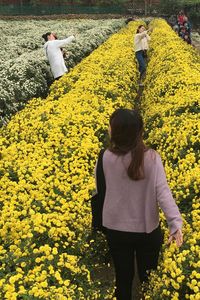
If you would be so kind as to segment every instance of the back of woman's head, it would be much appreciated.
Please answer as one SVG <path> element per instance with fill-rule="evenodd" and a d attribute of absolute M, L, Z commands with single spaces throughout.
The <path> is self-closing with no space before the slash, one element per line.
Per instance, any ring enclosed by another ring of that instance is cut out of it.
<path fill-rule="evenodd" d="M 51 35 L 51 32 L 48 32 L 44 34 L 43 33 L 42 38 L 46 41 L 48 41 L 48 36 Z"/>
<path fill-rule="evenodd" d="M 111 115 L 110 119 L 111 135 L 111 143 L 113 144 L 121 151 L 126 153 L 128 149 L 129 150 L 136 145 L 138 137 L 142 135 L 141 134 L 143 130 L 143 122 L 142 118 L 138 112 L 138 111 L 134 110 L 124 109 L 118 109 Z"/>
<path fill-rule="evenodd" d="M 137 110 L 122 109 L 118 109 L 110 116 L 110 130 L 111 128 L 110 137 L 110 151 L 118 155 L 123 155 L 131 151 L 132 160 L 128 169 L 128 175 L 131 179 L 135 180 L 144 179 L 144 171 L 143 164 L 145 147 L 143 141 L 143 121 L 141 116 Z"/>

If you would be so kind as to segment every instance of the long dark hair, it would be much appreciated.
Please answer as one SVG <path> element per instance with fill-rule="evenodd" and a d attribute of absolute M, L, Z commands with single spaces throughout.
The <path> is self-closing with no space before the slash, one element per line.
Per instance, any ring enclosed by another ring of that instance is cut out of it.
<path fill-rule="evenodd" d="M 139 25 L 137 29 L 136 33 L 139 33 L 139 29 L 142 27 L 146 27 L 143 25 Z"/>
<path fill-rule="evenodd" d="M 42 38 L 46 41 L 48 41 L 48 36 L 51 35 L 51 32 L 48 32 L 44 34 L 43 33 Z"/>
<path fill-rule="evenodd" d="M 132 159 L 127 171 L 128 176 L 133 180 L 137 180 L 144 179 L 145 176 L 144 171 L 144 153 L 147 149 L 143 141 L 143 121 L 141 116 L 137 110 L 123 109 L 118 109 L 110 116 L 110 126 L 111 130 L 110 137 L 110 145 L 109 150 L 114 153 L 118 155 L 124 155 L 130 151 Z"/>

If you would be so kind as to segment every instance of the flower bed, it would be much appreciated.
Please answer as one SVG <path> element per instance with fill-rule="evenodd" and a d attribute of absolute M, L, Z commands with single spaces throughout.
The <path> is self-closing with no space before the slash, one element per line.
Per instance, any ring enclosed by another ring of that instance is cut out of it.
<path fill-rule="evenodd" d="M 42 50 L 43 39 L 41 38 L 42 34 L 48 31 L 56 32 L 59 38 L 64 38 L 72 34 L 76 35 L 77 41 L 65 47 L 68 53 L 66 60 L 66 64 L 68 68 L 72 68 L 101 44 L 113 33 L 120 29 L 124 24 L 124 19 L 119 20 L 74 20 L 38 21 L 34 20 L 24 21 L 0 21 L 0 25 L 2 32 L 0 39 L 1 43 L 0 86 L 0 115 L 2 123 L 6 121 L 10 116 L 25 105 L 28 100 L 34 97 L 46 97 L 48 90 L 48 85 L 53 79 L 43 48 Z"/>
<path fill-rule="evenodd" d="M 137 21 L 113 36 L 60 80 L 54 83 L 46 100 L 34 99 L 20 112 L 15 115 L 6 127 L 1 129 L 0 147 L 1 151 L 0 172 L 1 176 L 0 183 L 2 188 L 0 198 L 0 238 L 1 242 L 0 251 L 1 264 L 0 269 L 0 299 L 34 299 L 112 299 L 112 285 L 109 291 L 105 290 L 100 291 L 98 283 L 93 283 L 90 278 L 92 252 L 96 247 L 93 240 L 89 239 L 91 218 L 90 207 L 88 200 L 94 187 L 93 171 L 97 155 L 102 144 L 107 130 L 109 116 L 116 107 L 132 107 L 136 94 L 137 80 L 138 74 L 132 50 L 132 36 L 138 24 Z"/>
<path fill-rule="evenodd" d="M 170 186 L 184 218 L 184 243 L 179 251 L 174 244 L 169 247 L 164 246 L 163 258 L 157 271 L 152 274 L 148 291 L 146 293 L 146 299 L 152 299 L 156 300 L 161 299 L 199 299 L 199 280 L 200 276 L 199 269 L 200 265 L 199 255 L 200 251 L 199 244 L 200 234 L 199 230 L 200 220 L 199 188 L 200 184 L 199 151 L 199 119 L 198 114 L 199 110 L 198 106 L 200 91 L 200 60 L 196 51 L 190 46 L 181 41 L 165 22 L 161 20 L 156 20 L 151 23 L 154 29 L 152 37 L 149 61 L 145 84 L 147 87 L 144 91 L 142 102 L 147 129 L 148 142 L 160 153 L 165 163 L 165 168 Z M 163 226 L 165 229 L 165 236 L 167 239 L 167 234 L 166 225 L 163 220 Z"/>

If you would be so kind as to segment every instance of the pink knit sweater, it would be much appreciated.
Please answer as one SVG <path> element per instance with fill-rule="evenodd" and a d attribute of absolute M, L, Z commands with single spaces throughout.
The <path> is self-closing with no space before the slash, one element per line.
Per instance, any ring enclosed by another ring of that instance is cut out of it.
<path fill-rule="evenodd" d="M 155 151 L 151 149 L 146 152 L 145 151 L 144 162 L 145 179 L 137 181 L 132 180 L 128 177 L 127 172 L 131 157 L 130 153 L 123 156 L 118 156 L 107 150 L 105 152 L 103 158 L 103 166 L 106 183 L 106 192 L 103 210 L 103 226 L 114 230 L 130 232 L 142 232 L 151 233 L 159 224 L 159 205 L 164 213 L 170 230 L 170 234 L 172 234 L 182 227 L 182 218 L 167 183 L 164 168 L 159 154 Z"/>

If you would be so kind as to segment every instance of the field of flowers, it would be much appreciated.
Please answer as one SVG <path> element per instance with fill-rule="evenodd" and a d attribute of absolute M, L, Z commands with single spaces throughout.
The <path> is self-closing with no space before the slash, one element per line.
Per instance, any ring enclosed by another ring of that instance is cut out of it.
<path fill-rule="evenodd" d="M 124 19 L 114 19 L 110 20 L 53 20 L 39 21 L 35 20 L 17 21 L 6 21 L 0 20 L 0 27 L 1 31 L 0 42 L 1 44 L 0 57 L 0 125 L 6 121 L 10 116 L 18 110 L 24 107 L 27 101 L 34 97 L 46 97 L 49 83 L 53 80 L 43 48 L 44 41 L 41 36 L 48 31 L 56 32 L 59 38 L 64 38 L 72 34 L 76 35 L 76 41 L 66 47 L 67 53 L 66 64 L 69 69 L 73 67 L 101 44 L 113 33 L 119 30 L 124 24 Z"/>
<path fill-rule="evenodd" d="M 109 116 L 116 107 L 133 107 L 137 92 L 138 71 L 133 55 L 133 35 L 141 22 L 133 22 L 111 37 L 102 45 L 58 81 L 51 86 L 49 95 L 45 100 L 40 98 L 31 100 L 24 109 L 15 115 L 8 124 L 0 129 L 0 184 L 2 188 L 0 194 L 0 299 L 18 300 L 23 299 L 83 300 L 102 299 L 113 299 L 113 285 L 110 281 L 108 286 L 102 286 L 101 282 L 91 280 L 91 275 L 98 266 L 97 250 L 103 253 L 103 240 L 96 242 L 91 235 L 91 216 L 89 199 L 94 189 L 93 169 L 101 145 L 106 143 L 106 139 Z M 189 299 L 200 300 L 199 281 L 200 276 L 199 241 L 200 210 L 198 197 L 200 184 L 199 169 L 199 128 L 198 111 L 200 80 L 200 59 L 195 49 L 181 41 L 163 20 L 154 20 L 151 24 L 153 29 L 145 87 L 141 102 L 141 107 L 145 120 L 147 142 L 160 153 L 164 162 L 169 183 L 184 218 L 184 245 L 178 250 L 175 245 L 163 246 L 162 260 L 157 271 L 151 274 L 150 285 L 145 294 L 145 299 L 154 300 L 166 299 L 179 300 Z M 163 230 L 167 241 L 168 230 L 165 221 L 161 213 Z"/>
<path fill-rule="evenodd" d="M 133 23 L 112 36 L 102 45 L 60 80 L 52 85 L 50 94 L 46 100 L 34 99 L 20 112 L 15 115 L 7 125 L 1 129 L 0 148 L 0 184 L 2 188 L 0 196 L 0 294 L 0 299 L 70 299 L 74 300 L 83 299 L 112 299 L 113 287 L 111 283 L 108 290 L 104 290 L 100 283 L 92 281 L 90 277 L 95 261 L 93 257 L 97 246 L 91 238 L 91 216 L 89 199 L 94 189 L 94 166 L 99 149 L 105 141 L 109 116 L 115 108 L 121 106 L 132 107 L 137 93 L 137 83 L 138 73 L 132 50 L 133 35 L 139 23 Z"/>
<path fill-rule="evenodd" d="M 170 186 L 184 218 L 184 245 L 178 250 L 175 245 L 168 246 L 164 246 L 163 257 L 158 270 L 151 277 L 150 287 L 146 295 L 146 299 L 153 299 L 157 300 L 164 299 L 180 300 L 185 299 L 200 299 L 200 248 L 199 244 L 200 238 L 200 205 L 199 198 L 200 176 L 199 155 L 200 147 L 199 143 L 200 139 L 199 105 L 200 95 L 200 58 L 195 49 L 181 41 L 165 22 L 161 20 L 156 20 L 151 23 L 154 29 L 152 35 L 151 47 L 144 92 L 142 100 L 142 107 L 146 121 L 148 142 L 160 153 L 165 164 L 165 168 Z M 163 229 L 167 228 L 165 222 L 163 221 Z"/>

